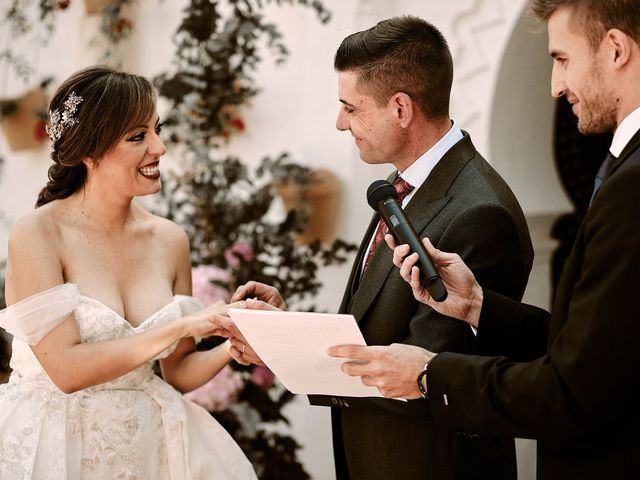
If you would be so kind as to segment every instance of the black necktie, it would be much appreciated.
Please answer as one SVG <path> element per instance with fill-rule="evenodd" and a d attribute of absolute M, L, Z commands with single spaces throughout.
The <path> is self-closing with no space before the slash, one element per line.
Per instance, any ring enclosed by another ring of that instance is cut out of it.
<path fill-rule="evenodd" d="M 593 202 L 594 197 L 601 186 L 612 164 L 616 158 L 611 152 L 608 152 L 596 175 L 594 182 L 594 187 L 593 191 L 589 205 Z"/>

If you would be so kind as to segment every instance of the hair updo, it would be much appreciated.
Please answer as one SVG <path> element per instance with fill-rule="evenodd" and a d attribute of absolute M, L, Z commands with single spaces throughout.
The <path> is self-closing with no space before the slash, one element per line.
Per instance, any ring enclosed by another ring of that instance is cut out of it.
<path fill-rule="evenodd" d="M 61 135 L 53 143 L 51 157 L 54 163 L 48 170 L 48 182 L 38 195 L 36 208 L 54 200 L 68 197 L 82 187 L 86 179 L 87 172 L 83 159 L 90 158 L 97 160 L 110 150 L 127 133 L 139 125 L 148 123 L 155 111 L 156 96 L 152 84 L 144 77 L 119 71 L 107 66 L 92 66 L 75 73 L 65 80 L 53 96 L 49 104 L 49 116 L 53 111 L 64 112 L 64 103 L 72 93 L 83 98 L 73 115 L 77 122 L 65 126 Z"/>

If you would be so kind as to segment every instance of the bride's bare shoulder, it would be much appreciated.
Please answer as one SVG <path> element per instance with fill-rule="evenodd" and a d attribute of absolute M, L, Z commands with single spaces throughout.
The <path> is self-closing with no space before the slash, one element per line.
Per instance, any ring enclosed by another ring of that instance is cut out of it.
<path fill-rule="evenodd" d="M 61 244 L 60 239 L 59 226 L 56 220 L 51 214 L 50 208 L 43 206 L 23 216 L 14 224 L 9 235 L 7 262 L 6 288 L 11 301 L 15 301 L 63 282 L 63 273 L 60 258 Z"/>
<path fill-rule="evenodd" d="M 152 233 L 153 236 L 165 245 L 175 246 L 174 247 L 188 245 L 188 238 L 184 229 L 173 221 L 146 211 L 144 213 L 144 223 L 146 227 L 145 229 Z"/>
<path fill-rule="evenodd" d="M 9 242 L 27 247 L 35 243 L 40 243 L 46 245 L 56 241 L 59 237 L 59 233 L 60 221 L 58 217 L 55 205 L 47 204 L 32 211 L 26 214 L 16 221 L 11 230 L 9 237 Z"/>

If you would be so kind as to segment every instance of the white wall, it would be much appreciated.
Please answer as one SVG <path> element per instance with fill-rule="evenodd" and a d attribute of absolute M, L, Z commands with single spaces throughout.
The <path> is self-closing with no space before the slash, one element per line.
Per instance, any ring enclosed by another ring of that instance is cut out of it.
<path fill-rule="evenodd" d="M 273 155 L 286 150 L 297 160 L 310 166 L 329 168 L 337 174 L 344 189 L 338 224 L 338 236 L 358 242 L 371 212 L 364 199 L 367 185 L 391 171 L 387 166 L 367 166 L 360 161 L 349 134 L 334 130 L 337 109 L 336 76 L 332 68 L 333 53 L 344 36 L 389 16 L 400 14 L 416 14 L 432 20 L 449 39 L 455 62 L 452 114 L 463 128 L 470 131 L 477 147 L 510 183 L 527 214 L 546 214 L 568 210 L 568 204 L 559 188 L 550 160 L 551 101 L 548 92 L 548 65 L 543 36 L 530 33 L 520 21 L 524 0 L 457 0 L 446 7 L 434 0 L 405 0 L 396 2 L 364 0 L 326 0 L 334 19 L 327 25 L 320 25 L 311 10 L 298 7 L 269 5 L 267 15 L 283 32 L 292 55 L 284 66 L 275 66 L 266 53 L 256 77 L 261 92 L 245 110 L 248 131 L 230 142 L 228 149 L 249 163 L 255 163 L 264 155 Z M 133 12 L 135 32 L 119 50 L 124 69 L 151 76 L 170 68 L 174 50 L 171 34 L 177 27 L 185 1 L 139 0 Z M 12 44 L 36 67 L 38 74 L 53 73 L 58 82 L 75 70 L 98 60 L 101 48 L 90 45 L 98 29 L 99 17 L 86 18 L 81 2 L 71 2 L 71 8 L 59 15 L 56 35 L 46 48 L 32 48 L 31 44 Z M 8 158 L 4 180 L 0 185 L 1 208 L 14 217 L 31 208 L 35 192 L 44 181 L 49 160 L 46 146 L 36 151 L 11 153 L 0 138 L 0 149 Z M 0 96 L 9 97 L 19 94 L 33 85 L 9 76 L 8 81 L 0 82 Z M 344 286 L 334 280 L 318 302 L 330 309 Z M 6 77 L 6 66 L 0 65 L 0 76 Z M 0 30 L 0 38 L 7 38 L 7 32 Z M 329 276 L 343 274 L 332 269 Z"/>
<path fill-rule="evenodd" d="M 552 216 L 569 208 L 554 175 L 550 149 L 551 103 L 548 92 L 548 61 L 544 35 L 531 33 L 521 19 L 525 0 L 460 0 L 444 3 L 438 0 L 324 0 L 334 17 L 328 25 L 321 25 L 309 8 L 268 5 L 265 15 L 280 27 L 292 54 L 286 64 L 276 67 L 266 53 L 255 78 L 262 91 L 244 111 L 248 131 L 230 142 L 226 149 L 253 165 L 263 156 L 289 151 L 295 160 L 313 167 L 325 167 L 337 174 L 343 188 L 336 235 L 358 243 L 372 213 L 365 201 L 366 188 L 373 180 L 385 177 L 391 170 L 388 166 L 365 166 L 360 160 L 349 133 L 335 131 L 335 119 L 338 109 L 336 76 L 332 69 L 333 55 L 343 37 L 393 15 L 414 14 L 430 20 L 440 28 L 448 39 L 456 62 L 451 115 L 471 134 L 478 149 L 504 175 L 535 225 L 539 253 L 526 299 L 546 307 L 548 295 L 548 241 L 545 234 Z M 2 25 L 0 35 L 37 67 L 37 74 L 53 73 L 58 82 L 77 69 L 97 61 L 101 45 L 90 45 L 98 29 L 98 17 L 86 18 L 81 1 L 73 1 L 69 10 L 60 15 L 56 34 L 47 47 L 33 49 L 33 43 L 16 42 Z M 118 50 L 124 69 L 150 76 L 169 69 L 175 49 L 171 40 L 186 1 L 139 0 L 131 13 L 136 27 L 133 36 Z M 8 223 L 32 208 L 38 189 L 44 184 L 49 163 L 47 144 L 34 151 L 10 152 L 0 137 L 0 150 L 7 159 L 0 187 L 0 210 L 6 212 Z M 293 422 L 293 429 L 304 447 L 302 457 L 314 479 L 333 479 L 327 409 L 308 406 L 302 397 L 287 408 Z M 335 312 L 348 276 L 348 265 L 323 270 L 324 287 L 316 302 L 320 308 Z M 33 86 L 7 74 L 0 63 L 0 98 L 17 95 Z M 521 478 L 531 478 L 530 449 L 525 451 Z M 6 254 L 6 229 L 0 224 L 0 258 Z"/>

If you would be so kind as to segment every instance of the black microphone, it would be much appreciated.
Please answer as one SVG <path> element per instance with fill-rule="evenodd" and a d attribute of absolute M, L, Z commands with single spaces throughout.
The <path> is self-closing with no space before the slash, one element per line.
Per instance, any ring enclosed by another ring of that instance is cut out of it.
<path fill-rule="evenodd" d="M 370 185 L 367 191 L 367 199 L 370 206 L 379 213 L 398 244 L 409 244 L 411 253 L 417 252 L 419 257 L 418 264 L 425 287 L 433 299 L 438 302 L 444 301 L 447 297 L 447 291 L 440 277 L 423 245 L 401 207 L 397 198 L 397 192 L 394 186 L 385 180 L 377 180 Z"/>

